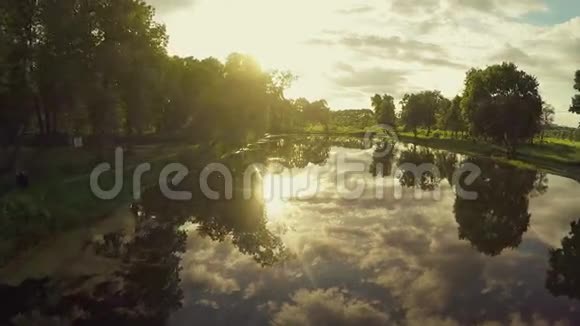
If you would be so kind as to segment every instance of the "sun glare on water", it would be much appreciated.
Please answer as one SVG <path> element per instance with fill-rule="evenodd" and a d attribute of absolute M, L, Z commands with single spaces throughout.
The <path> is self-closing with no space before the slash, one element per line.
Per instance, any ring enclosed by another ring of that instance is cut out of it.
<path fill-rule="evenodd" d="M 286 178 L 280 175 L 276 175 L 269 173 L 264 176 L 262 186 L 262 191 L 267 217 L 270 221 L 282 218 L 289 205 L 289 200 L 291 196 L 289 186 L 291 182 L 291 178 Z"/>

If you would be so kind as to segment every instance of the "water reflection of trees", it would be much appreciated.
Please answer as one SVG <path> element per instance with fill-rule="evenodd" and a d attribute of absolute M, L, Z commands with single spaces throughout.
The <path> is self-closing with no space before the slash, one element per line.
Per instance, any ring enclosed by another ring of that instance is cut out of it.
<path fill-rule="evenodd" d="M 580 220 L 572 222 L 570 234 L 562 239 L 562 246 L 558 249 L 554 249 L 550 251 L 549 268 L 547 274 L 546 287 L 555 297 L 566 296 L 573 299 L 580 299 Z"/>
<path fill-rule="evenodd" d="M 397 161 L 397 164 L 402 173 L 399 181 L 401 186 L 411 188 L 417 187 L 424 191 L 434 191 L 439 185 L 441 180 L 439 171 L 437 171 L 436 161 L 434 152 L 427 148 L 412 145 L 410 149 L 407 149 L 401 152 Z M 421 174 L 418 180 L 417 177 L 416 172 L 408 168 L 409 164 L 414 167 L 424 166 L 426 170 L 420 171 Z"/>
<path fill-rule="evenodd" d="M 41 324 L 76 325 L 163 325 L 171 313 L 181 307 L 183 295 L 180 285 L 180 254 L 185 251 L 186 234 L 179 227 L 183 221 L 178 219 L 163 220 L 159 219 L 151 220 L 143 219 L 130 240 L 121 234 L 108 234 L 95 243 L 89 243 L 85 249 L 117 260 L 119 265 L 112 274 L 80 276 L 76 278 L 58 279 L 46 279 L 34 282 L 28 281 L 17 287 L 1 286 L 0 292 L 13 293 L 17 299 L 12 302 L 12 310 L 3 312 L 0 321 L 6 322 L 19 315 L 16 319 L 23 325 Z"/>
<path fill-rule="evenodd" d="M 548 177 L 546 173 L 542 172 L 538 172 L 537 175 L 536 179 L 534 183 L 534 190 L 532 193 L 532 197 L 537 197 L 543 195 L 547 192 L 549 188 L 548 183 Z"/>
<path fill-rule="evenodd" d="M 7 321 L 15 315 L 24 313 L 24 324 L 32 322 L 27 315 L 33 310 L 41 320 L 49 320 L 53 316 L 73 320 L 75 325 L 163 325 L 171 313 L 181 307 L 183 295 L 180 285 L 180 258 L 185 249 L 187 235 L 183 226 L 191 223 L 196 226 L 200 235 L 208 237 L 215 241 L 230 241 L 242 253 L 250 256 L 261 265 L 268 266 L 283 262 L 290 257 L 281 239 L 267 228 L 264 203 L 256 198 L 248 200 L 216 201 L 197 199 L 190 202 L 176 202 L 165 199 L 157 189 L 145 193 L 135 212 L 139 222 L 134 234 L 129 241 L 126 234 L 118 233 L 104 235 L 100 240 L 88 244 L 87 249 L 105 257 L 119 261 L 121 267 L 111 275 L 82 277 L 64 282 L 60 280 L 45 280 L 34 284 L 34 288 L 30 289 L 30 282 L 18 287 L 0 287 L 0 293 L 13 293 L 20 294 L 21 301 L 13 303 L 13 308 L 0 316 L 0 321 Z M 49 295 L 52 299 L 46 300 Z"/>
<path fill-rule="evenodd" d="M 230 239 L 239 251 L 254 258 L 260 264 L 264 266 L 270 266 L 283 261 L 290 256 L 280 237 L 268 229 L 267 225 L 265 205 L 262 199 L 255 195 L 250 199 L 243 199 L 241 195 L 235 196 L 233 200 L 213 201 L 200 196 L 189 202 L 175 202 L 167 200 L 159 191 L 151 191 L 144 196 L 143 206 L 148 215 L 154 215 L 163 218 L 172 217 L 189 218 L 188 221 L 194 224 L 201 235 L 206 236 L 215 241 L 223 241 Z"/>
<path fill-rule="evenodd" d="M 442 151 L 440 151 L 435 154 L 436 165 L 439 171 L 441 179 L 446 179 L 452 187 L 454 182 L 453 178 L 456 171 L 458 167 L 458 154 Z"/>
<path fill-rule="evenodd" d="M 412 188 L 418 187 L 422 190 L 429 191 L 435 190 L 439 186 L 442 179 L 446 179 L 452 185 L 454 173 L 458 165 L 457 154 L 445 151 L 436 151 L 428 148 L 412 145 L 404 149 L 399 156 L 396 147 L 387 155 L 374 158 L 370 171 L 375 177 L 382 172 L 382 176 L 387 176 L 392 175 L 393 162 L 397 156 L 396 164 L 400 168 L 402 173 L 399 179 L 400 184 L 405 187 Z M 420 180 L 416 180 L 416 176 L 411 169 L 406 169 L 407 164 L 418 167 L 424 166 L 425 170 L 421 171 Z M 377 171 L 377 166 L 382 167 L 383 171 Z"/>
<path fill-rule="evenodd" d="M 538 176 L 535 171 L 519 169 L 509 166 L 499 165 L 490 160 L 478 159 L 469 159 L 465 162 L 475 164 L 481 168 L 482 174 L 470 185 L 465 185 L 463 181 L 465 175 L 459 180 L 462 187 L 467 191 L 477 192 L 478 196 L 477 200 L 470 200 L 457 197 L 454 207 L 455 216 L 459 226 L 459 237 L 463 240 L 469 240 L 476 249 L 487 255 L 494 256 L 499 255 L 505 248 L 516 248 L 521 244 L 523 234 L 528 230 L 531 215 L 529 211 L 529 195 L 533 191 Z"/>
<path fill-rule="evenodd" d="M 126 251 L 120 258 L 123 262 L 122 269 L 115 274 L 115 279 L 98 284 L 89 296 L 85 291 L 65 297 L 62 303 L 63 307 L 76 307 L 91 316 L 79 325 L 102 325 L 107 323 L 113 325 L 160 325 L 164 323 L 172 312 L 180 308 L 183 296 L 180 286 L 180 254 L 185 251 L 186 234 L 179 227 L 179 221 L 152 221 L 149 226 L 141 227 L 135 239 L 128 244 Z"/>
<path fill-rule="evenodd" d="M 271 152 L 267 152 L 266 154 L 271 157 L 279 157 L 283 159 L 283 164 L 289 168 L 304 168 L 310 164 L 321 165 L 325 164 L 329 157 L 331 143 L 329 139 L 324 137 L 319 137 L 317 138 L 312 138 L 305 141 L 287 140 L 278 146 Z"/>
<path fill-rule="evenodd" d="M 397 150 L 394 143 L 378 143 L 373 154 L 373 160 L 370 166 L 370 173 L 375 177 L 381 176 L 382 177 L 387 177 L 392 175 L 393 171 L 394 162 L 397 154 Z"/>

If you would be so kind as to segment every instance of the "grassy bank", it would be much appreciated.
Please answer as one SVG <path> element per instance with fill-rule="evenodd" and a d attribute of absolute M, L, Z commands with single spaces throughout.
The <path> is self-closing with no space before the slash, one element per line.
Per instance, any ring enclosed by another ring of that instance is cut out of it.
<path fill-rule="evenodd" d="M 485 142 L 468 139 L 458 139 L 450 137 L 440 133 L 432 133 L 429 137 L 425 133 L 421 133 L 416 137 L 411 133 L 401 132 L 399 135 L 400 140 L 407 143 L 413 143 L 430 147 L 448 150 L 472 156 L 479 156 L 492 158 L 496 160 L 523 168 L 531 168 L 575 179 L 580 181 L 580 143 L 560 140 L 556 139 L 545 139 L 543 143 L 529 144 L 522 144 L 518 147 L 515 157 L 508 158 L 503 147 Z"/>
<path fill-rule="evenodd" d="M 150 163 L 152 169 L 143 176 L 142 185 L 146 188 L 156 185 L 162 168 L 168 163 L 184 160 L 182 157 L 192 157 L 200 150 L 198 146 L 180 145 L 160 145 L 156 146 L 139 146 L 124 155 L 123 174 L 123 186 L 120 194 L 113 200 L 101 200 L 94 195 L 90 188 L 90 174 L 96 165 L 103 162 L 98 160 L 94 154 L 89 151 L 65 148 L 42 150 L 25 149 L 17 165 L 30 173 L 30 187 L 26 189 L 14 189 L 14 175 L 3 176 L 0 185 L 3 194 L 0 198 L 0 264 L 20 252 L 34 245 L 51 234 L 91 224 L 110 213 L 120 206 L 131 202 L 133 197 L 132 188 L 133 171 L 140 163 Z M 114 182 L 114 173 L 110 171 L 102 175 L 99 181 L 103 189 L 110 189 Z M 110 163 L 114 161 L 112 149 L 111 156 L 104 161 Z"/>
<path fill-rule="evenodd" d="M 399 141 L 406 143 L 411 143 L 473 156 L 486 157 L 505 163 L 524 168 L 535 169 L 575 179 L 580 181 L 580 143 L 560 139 L 548 138 L 541 142 L 537 139 L 535 144 L 522 144 L 518 146 L 516 155 L 508 159 L 504 147 L 481 141 L 475 141 L 471 139 L 453 138 L 450 133 L 435 131 L 429 135 L 423 130 L 415 137 L 412 132 L 398 132 Z M 318 130 L 312 131 L 308 130 L 303 133 L 312 134 L 321 134 L 343 136 L 364 137 L 365 130 L 350 130 L 346 131 L 336 130 L 326 133 Z"/>

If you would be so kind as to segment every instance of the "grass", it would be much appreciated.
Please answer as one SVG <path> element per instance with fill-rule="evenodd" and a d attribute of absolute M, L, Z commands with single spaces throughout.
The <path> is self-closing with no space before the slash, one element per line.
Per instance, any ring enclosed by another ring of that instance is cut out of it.
<path fill-rule="evenodd" d="M 133 197 L 132 188 L 133 171 L 140 163 L 151 163 L 152 169 L 143 176 L 142 187 L 147 188 L 157 184 L 160 171 L 168 163 L 179 161 L 181 156 L 194 157 L 200 147 L 187 145 L 140 146 L 133 149 L 130 154 L 125 155 L 122 192 L 115 199 L 106 201 L 97 198 L 90 189 L 90 172 L 99 162 L 94 154 L 89 151 L 64 148 L 41 150 L 25 149 L 17 165 L 29 173 L 32 185 L 26 189 L 13 189 L 14 176 L 3 176 L 0 180 L 0 188 L 3 194 L 0 198 L 0 264 L 20 252 L 34 245 L 52 233 L 64 231 L 83 225 L 89 225 L 113 211 L 121 205 L 130 203 Z M 114 173 L 110 171 L 102 175 L 99 181 L 103 189 L 108 189 L 114 184 Z M 104 161 L 113 162 L 113 154 Z"/>
<path fill-rule="evenodd" d="M 475 141 L 471 139 L 453 138 L 450 132 L 434 130 L 428 136 L 426 130 L 420 130 L 416 138 L 412 132 L 398 132 L 399 140 L 406 143 L 411 143 L 455 152 L 472 156 L 486 157 L 522 168 L 535 169 L 575 179 L 580 181 L 580 142 L 551 138 L 547 138 L 542 142 L 537 138 L 534 144 L 522 144 L 518 146 L 516 156 L 508 159 L 505 149 L 501 146 L 481 141 Z M 348 135 L 358 137 L 364 136 L 366 130 L 356 130 L 350 129 L 346 131 L 330 129 L 329 135 Z"/>
<path fill-rule="evenodd" d="M 443 149 L 449 150 L 473 156 L 480 156 L 487 157 L 522 168 L 535 169 L 575 179 L 580 181 L 580 143 L 570 141 L 551 138 L 544 139 L 540 144 L 540 139 L 536 139 L 534 144 L 522 144 L 517 147 L 516 156 L 507 158 L 504 147 L 481 141 L 475 141 L 470 139 L 452 138 L 450 134 L 444 132 L 436 131 L 427 136 L 425 131 L 421 131 L 415 139 L 413 133 L 403 132 L 399 133 L 399 137 L 401 141 Z"/>

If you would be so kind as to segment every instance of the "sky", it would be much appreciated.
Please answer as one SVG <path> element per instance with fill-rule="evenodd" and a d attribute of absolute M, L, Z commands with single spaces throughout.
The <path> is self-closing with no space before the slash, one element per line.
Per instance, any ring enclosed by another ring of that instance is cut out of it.
<path fill-rule="evenodd" d="M 574 72 L 580 68 L 580 0 L 368 0 L 292 0 L 147 0 L 156 8 L 158 20 L 166 24 L 169 37 L 169 52 L 176 55 L 203 58 L 212 56 L 222 60 L 234 51 L 252 55 L 268 70 L 289 70 L 299 77 L 287 94 L 289 98 L 305 97 L 311 100 L 325 98 L 334 110 L 370 108 L 370 97 L 376 93 L 389 93 L 399 100 L 405 93 L 436 89 L 441 91 L 445 96 L 452 97 L 462 92 L 465 73 L 471 67 L 482 67 L 508 60 L 516 63 L 520 68 L 537 77 L 544 100 L 556 108 L 556 123 L 576 127 L 580 121 L 580 116 L 567 112 L 574 94 L 573 84 Z"/>

